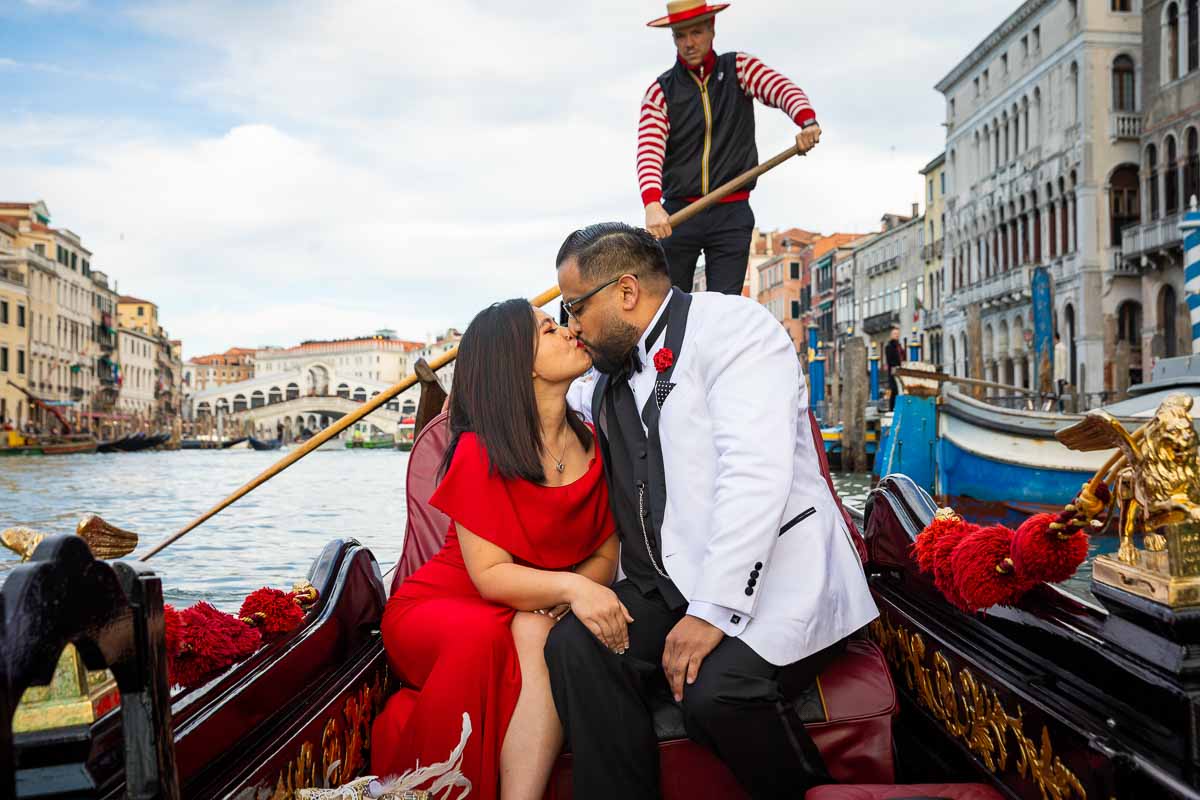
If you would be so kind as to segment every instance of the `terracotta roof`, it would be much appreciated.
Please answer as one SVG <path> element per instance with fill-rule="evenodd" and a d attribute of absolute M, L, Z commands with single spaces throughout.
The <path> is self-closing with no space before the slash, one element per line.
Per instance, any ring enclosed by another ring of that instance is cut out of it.
<path fill-rule="evenodd" d="M 819 259 L 830 251 L 848 244 L 869 234 L 840 233 L 836 233 L 828 236 L 822 237 L 815 242 L 813 255 L 814 259 Z"/>
<path fill-rule="evenodd" d="M 156 304 L 150 301 L 127 295 L 121 295 L 118 299 L 119 304 L 143 304 L 156 306 Z"/>
<path fill-rule="evenodd" d="M 21 209 L 29 209 L 36 205 L 36 203 L 30 202 L 23 203 L 19 202 L 14 203 L 12 202 L 0 202 L 0 208 Z"/>

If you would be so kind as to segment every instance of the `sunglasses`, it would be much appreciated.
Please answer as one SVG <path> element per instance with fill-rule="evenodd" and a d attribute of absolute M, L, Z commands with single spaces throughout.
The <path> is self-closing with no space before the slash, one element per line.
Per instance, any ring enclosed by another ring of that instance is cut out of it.
<path fill-rule="evenodd" d="M 625 275 L 619 275 L 579 296 L 571 301 L 564 301 L 561 305 L 564 312 L 572 319 L 581 323 L 582 308 L 581 304 L 588 299 L 608 287 L 618 282 Z"/>

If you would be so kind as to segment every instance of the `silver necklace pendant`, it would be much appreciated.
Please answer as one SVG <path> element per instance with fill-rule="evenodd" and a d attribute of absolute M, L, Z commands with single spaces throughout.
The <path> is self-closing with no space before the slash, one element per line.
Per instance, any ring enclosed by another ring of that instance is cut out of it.
<path fill-rule="evenodd" d="M 565 466 L 563 463 L 559 462 L 556 461 L 556 465 L 557 471 L 562 474 L 565 470 Z"/>

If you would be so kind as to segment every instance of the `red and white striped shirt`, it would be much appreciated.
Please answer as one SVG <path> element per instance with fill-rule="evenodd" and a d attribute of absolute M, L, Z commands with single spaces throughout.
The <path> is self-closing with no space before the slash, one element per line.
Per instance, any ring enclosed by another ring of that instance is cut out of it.
<path fill-rule="evenodd" d="M 663 167 L 670 128 L 668 106 L 660 84 L 657 79 L 648 89 L 642 101 L 638 132 L 637 173 L 643 205 L 661 201 Z M 739 85 L 746 94 L 767 106 L 781 109 L 798 125 L 803 126 L 816 116 L 805 93 L 791 81 L 753 56 L 738 52 L 736 60 L 736 71 Z"/>

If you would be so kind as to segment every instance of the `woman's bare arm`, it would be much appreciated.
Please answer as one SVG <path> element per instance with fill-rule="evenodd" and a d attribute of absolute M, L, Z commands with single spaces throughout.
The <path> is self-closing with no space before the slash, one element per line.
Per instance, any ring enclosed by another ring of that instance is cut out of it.
<path fill-rule="evenodd" d="M 455 525 L 468 573 L 482 597 L 490 601 L 509 606 L 515 609 L 532 611 L 570 603 L 582 576 L 571 572 L 544 570 L 515 564 L 511 554 L 493 543 L 472 533 L 461 525 Z"/>
<path fill-rule="evenodd" d="M 616 574 L 619 557 L 619 542 L 618 535 L 614 532 L 595 552 L 576 567 L 575 572 L 586 577 L 595 582 L 605 586 L 611 586 Z"/>

